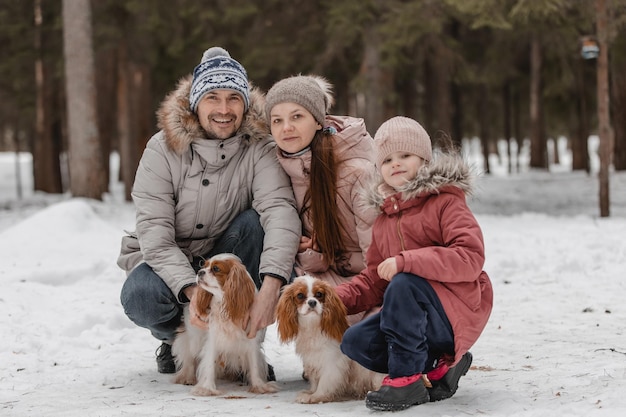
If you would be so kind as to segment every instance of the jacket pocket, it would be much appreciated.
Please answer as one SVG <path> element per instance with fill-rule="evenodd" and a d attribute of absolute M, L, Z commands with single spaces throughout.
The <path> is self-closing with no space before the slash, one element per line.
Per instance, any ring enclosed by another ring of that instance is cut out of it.
<path fill-rule="evenodd" d="M 136 232 L 125 232 L 129 234 L 122 237 L 120 254 L 117 260 L 117 265 L 122 269 L 126 271 L 130 271 L 139 261 L 142 257 L 141 256 L 139 243 Z"/>

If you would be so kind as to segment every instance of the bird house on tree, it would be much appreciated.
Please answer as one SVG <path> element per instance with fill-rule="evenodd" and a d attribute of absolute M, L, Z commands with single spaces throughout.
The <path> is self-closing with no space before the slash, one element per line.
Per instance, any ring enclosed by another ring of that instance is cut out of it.
<path fill-rule="evenodd" d="M 593 37 L 588 36 L 581 38 L 581 55 L 585 60 L 595 59 L 598 57 L 600 49 L 597 41 Z"/>

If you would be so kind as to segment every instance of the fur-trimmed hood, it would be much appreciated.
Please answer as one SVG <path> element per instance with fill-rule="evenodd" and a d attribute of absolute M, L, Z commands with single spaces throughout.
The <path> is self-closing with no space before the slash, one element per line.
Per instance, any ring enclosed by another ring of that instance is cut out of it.
<path fill-rule="evenodd" d="M 425 194 L 439 194 L 444 187 L 452 186 L 459 188 L 467 197 L 473 194 L 473 184 L 476 174 L 467 161 L 456 151 L 445 152 L 437 149 L 433 154 L 433 160 L 418 171 L 416 178 L 403 186 L 398 192 L 384 182 L 378 170 L 371 182 L 366 194 L 367 204 L 374 207 L 380 211 L 381 207 L 386 199 L 392 195 L 401 193 L 401 200 L 406 201 Z"/>
<path fill-rule="evenodd" d="M 161 103 L 157 112 L 158 127 L 163 130 L 166 145 L 179 155 L 185 152 L 193 141 L 202 138 L 206 138 L 205 132 L 200 124 L 197 114 L 192 111 L 190 107 L 189 95 L 193 77 L 189 75 L 180 80 L 175 90 L 169 93 Z M 244 119 L 238 133 L 248 135 L 252 140 L 267 136 L 268 128 L 265 116 L 265 98 L 262 90 L 250 85 L 250 105 L 248 111 L 244 115 Z"/>

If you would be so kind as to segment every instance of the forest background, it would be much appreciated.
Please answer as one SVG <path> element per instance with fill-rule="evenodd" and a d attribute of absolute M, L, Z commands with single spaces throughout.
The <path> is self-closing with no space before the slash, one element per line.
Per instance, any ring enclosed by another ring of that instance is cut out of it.
<path fill-rule="evenodd" d="M 34 190 L 100 199 L 109 188 L 109 156 L 114 150 L 120 152 L 120 174 L 128 200 L 137 164 L 148 138 L 157 131 L 155 112 L 164 95 L 195 68 L 207 47 L 222 46 L 244 65 L 253 84 L 265 91 L 281 78 L 299 73 L 324 75 L 334 86 L 337 101 L 332 113 L 363 117 L 372 136 L 384 119 L 400 114 L 419 120 L 434 137 L 444 132 L 457 141 L 479 138 L 484 157 L 484 173 L 490 173 L 489 156 L 504 142 L 511 176 L 519 171 L 517 156 L 524 145 L 529 147 L 531 169 L 547 170 L 560 159 L 556 141 L 565 139 L 571 153 L 572 169 L 590 172 L 589 137 L 600 131 L 598 90 L 601 58 L 605 52 L 610 123 L 607 150 L 611 170 L 626 170 L 626 0 L 151 0 L 0 0 L 0 151 L 31 152 Z M 599 58 L 586 59 L 581 52 L 588 41 L 604 43 Z M 603 8 L 600 28 L 598 4 Z"/>

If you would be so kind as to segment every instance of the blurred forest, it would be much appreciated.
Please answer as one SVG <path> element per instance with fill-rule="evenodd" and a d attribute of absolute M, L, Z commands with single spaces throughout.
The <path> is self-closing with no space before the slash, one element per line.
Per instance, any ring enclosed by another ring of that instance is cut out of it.
<path fill-rule="evenodd" d="M 157 0 L 0 0 L 0 151 L 17 151 L 33 153 L 34 189 L 52 193 L 71 191 L 74 195 L 101 198 L 109 183 L 108 155 L 115 149 L 121 156 L 120 174 L 128 196 L 138 161 L 147 140 L 156 130 L 155 112 L 161 100 L 181 78 L 191 73 L 208 46 L 222 46 L 244 65 L 252 82 L 265 91 L 281 78 L 299 73 L 323 75 L 334 84 L 337 101 L 332 113 L 363 117 L 372 136 L 384 120 L 399 113 L 419 120 L 434 137 L 441 131 L 456 140 L 479 137 L 485 157 L 496 151 L 497 141 L 507 141 L 509 152 L 518 152 L 526 140 L 530 145 L 530 168 L 546 169 L 559 158 L 558 153 L 546 151 L 550 140 L 565 136 L 572 153 L 572 169 L 589 171 L 588 136 L 598 133 L 598 58 L 582 55 L 583 43 L 598 41 L 597 2 L 606 3 L 606 42 L 611 139 L 609 156 L 613 170 L 626 170 L 626 0 Z M 511 165 L 508 170 L 514 174 L 519 168 Z M 489 173 L 488 157 L 483 171 Z"/>

